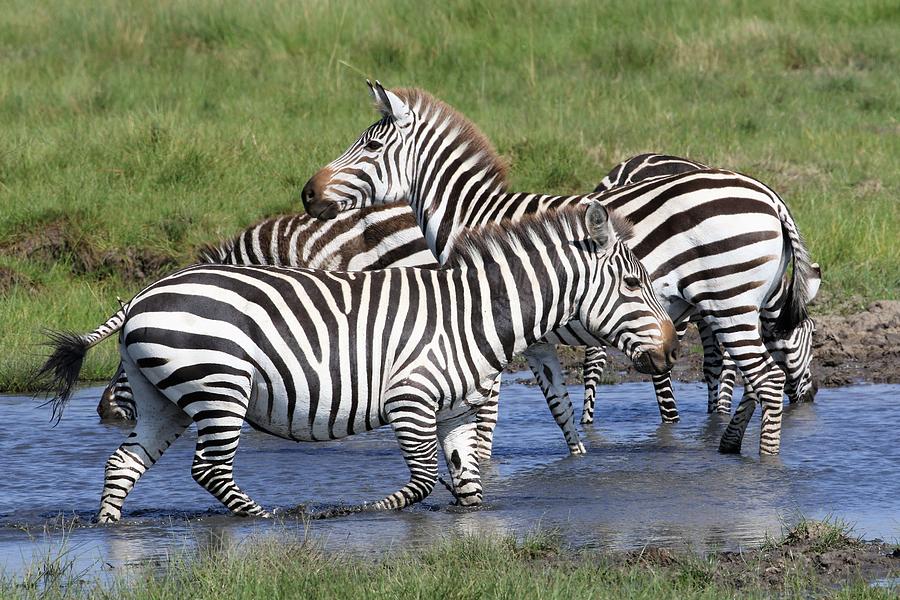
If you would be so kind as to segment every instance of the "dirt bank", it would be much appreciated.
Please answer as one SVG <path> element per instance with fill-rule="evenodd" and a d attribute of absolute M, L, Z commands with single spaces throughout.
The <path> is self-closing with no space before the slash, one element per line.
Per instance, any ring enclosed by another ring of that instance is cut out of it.
<path fill-rule="evenodd" d="M 815 315 L 816 331 L 814 338 L 815 353 L 812 368 L 815 381 L 822 387 L 837 387 L 857 382 L 878 383 L 900 383 L 900 301 L 878 301 L 869 305 L 865 311 L 844 315 Z M 674 370 L 675 378 L 681 381 L 702 381 L 702 348 L 696 328 L 691 326 L 682 344 L 681 356 Z M 647 380 L 647 376 L 638 373 L 621 353 L 613 351 L 604 379 L 609 383 Z M 577 349 L 562 348 L 561 358 L 570 383 L 580 383 L 583 352 Z M 510 365 L 509 371 L 528 370 L 524 360 L 518 359 Z"/>
<path fill-rule="evenodd" d="M 803 520 L 779 539 L 768 542 L 759 548 L 715 553 L 706 557 L 652 546 L 620 554 L 612 554 L 613 560 L 629 566 L 636 565 L 680 574 L 689 573 L 695 577 L 740 589 L 755 588 L 779 590 L 800 584 L 808 596 L 815 597 L 821 592 L 862 580 L 876 585 L 897 586 L 897 578 L 900 573 L 900 546 L 885 543 L 881 540 L 863 541 L 853 536 L 845 524 Z"/>

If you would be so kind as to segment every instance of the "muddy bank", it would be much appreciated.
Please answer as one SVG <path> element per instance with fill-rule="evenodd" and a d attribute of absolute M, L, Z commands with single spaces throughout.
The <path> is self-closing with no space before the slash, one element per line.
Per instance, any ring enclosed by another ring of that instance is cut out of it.
<path fill-rule="evenodd" d="M 803 520 L 779 539 L 770 541 L 759 548 L 736 551 L 726 551 L 703 556 L 652 546 L 633 551 L 610 555 L 613 562 L 628 566 L 638 565 L 674 573 L 690 572 L 696 577 L 738 589 L 755 588 L 780 590 L 790 583 L 804 582 L 806 591 L 812 594 L 858 581 L 864 581 L 890 588 L 900 586 L 900 545 L 886 543 L 881 540 L 864 541 L 853 536 L 851 530 L 844 525 L 818 521 Z"/>
<path fill-rule="evenodd" d="M 815 315 L 816 331 L 814 338 L 815 353 L 812 366 L 813 376 L 820 387 L 838 387 L 860 382 L 873 383 L 900 383 L 900 301 L 878 301 L 870 304 L 865 311 L 844 315 L 835 314 Z M 683 341 L 681 354 L 674 370 L 675 379 L 682 381 L 702 381 L 702 346 L 696 328 L 691 324 Z M 638 373 L 621 353 L 613 350 L 604 377 L 605 383 L 615 383 L 648 380 L 647 376 Z M 560 348 L 560 356 L 570 384 L 581 383 L 583 354 L 580 349 Z M 507 369 L 511 372 L 527 370 L 527 364 L 519 357 Z"/>

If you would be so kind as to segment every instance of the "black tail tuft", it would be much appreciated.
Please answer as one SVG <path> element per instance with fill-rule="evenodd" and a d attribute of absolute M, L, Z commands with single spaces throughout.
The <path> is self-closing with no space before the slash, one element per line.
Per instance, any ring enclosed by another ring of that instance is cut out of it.
<path fill-rule="evenodd" d="M 44 364 L 34 373 L 31 380 L 37 395 L 55 395 L 42 406 L 50 405 L 52 409 L 52 419 L 57 425 L 61 418 L 65 407 L 69 401 L 88 349 L 91 345 L 83 335 L 69 332 L 46 331 L 49 338 L 48 345 L 53 346 L 53 351 Z"/>

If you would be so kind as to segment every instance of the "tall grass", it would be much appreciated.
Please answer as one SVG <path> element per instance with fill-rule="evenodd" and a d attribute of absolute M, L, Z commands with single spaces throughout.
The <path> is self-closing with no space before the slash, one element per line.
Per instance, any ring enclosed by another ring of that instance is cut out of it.
<path fill-rule="evenodd" d="M 282 0 L 44 1 L 7 0 L 0 25 L 0 314 L 5 319 L 0 346 L 13 360 L 0 362 L 0 389 L 14 389 L 39 327 L 90 329 L 115 308 L 115 294 L 125 297 L 141 288 L 142 278 L 114 276 L 108 268 L 83 273 L 64 257 L 16 253 L 23 240 L 63 217 L 97 253 L 155 253 L 188 262 L 196 245 L 230 234 L 262 217 L 298 209 L 297 191 L 314 170 L 338 154 L 373 118 L 362 75 L 393 85 L 420 85 L 454 105 L 477 122 L 511 163 L 512 189 L 563 192 L 591 190 L 613 164 L 641 151 L 666 151 L 755 175 L 778 190 L 790 204 L 825 275 L 825 292 L 834 297 L 897 298 L 900 293 L 900 169 L 896 168 L 900 149 L 900 10 L 896 2 L 695 1 L 682 3 L 500 0 L 463 0 L 430 5 L 404 0 L 286 2 Z M 108 366 L 113 353 L 105 350 L 91 364 Z"/>

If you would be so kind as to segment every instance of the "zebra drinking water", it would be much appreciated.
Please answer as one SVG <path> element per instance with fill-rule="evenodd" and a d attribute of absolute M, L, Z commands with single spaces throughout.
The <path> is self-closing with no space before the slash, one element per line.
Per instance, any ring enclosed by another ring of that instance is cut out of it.
<path fill-rule="evenodd" d="M 409 483 L 366 509 L 397 509 L 419 501 L 430 493 L 437 479 L 437 446 L 441 443 L 457 501 L 464 505 L 480 504 L 482 495 L 475 439 L 474 411 L 511 357 L 541 339 L 554 339 L 563 330 L 611 341 L 647 373 L 669 370 L 676 341 L 673 325 L 655 297 L 647 273 L 623 241 L 625 226 L 597 202 L 560 209 L 551 219 L 531 218 L 514 225 L 487 226 L 459 245 L 443 270 L 402 268 L 360 272 L 338 272 L 277 267 L 199 265 L 186 268 L 147 287 L 96 330 L 87 334 L 58 333 L 53 336 L 55 349 L 40 371 L 56 418 L 61 418 L 88 349 L 119 330 L 121 357 L 136 399 L 136 428 L 107 461 L 98 521 L 119 521 L 125 498 L 141 476 L 193 421 L 198 433 L 192 477 L 236 515 L 268 515 L 233 479 L 233 464 L 243 423 L 283 438 L 299 441 L 331 440 L 391 424 L 410 471 Z"/>
<path fill-rule="evenodd" d="M 806 307 L 819 280 L 798 229 L 785 204 L 770 188 L 753 179 L 730 171 L 704 169 L 641 182 L 599 194 L 584 196 L 555 196 L 507 192 L 505 165 L 475 125 L 453 109 L 420 89 L 385 90 L 379 83 L 369 88 L 382 115 L 345 152 L 314 175 L 305 186 L 301 196 L 308 213 L 327 220 L 343 210 L 408 198 L 430 249 L 443 265 L 468 227 L 509 220 L 594 198 L 620 211 L 636 227 L 630 245 L 650 273 L 658 296 L 676 323 L 698 313 L 740 370 L 748 390 L 719 443 L 721 452 L 739 452 L 745 430 L 758 400 L 763 406 L 760 453 L 779 453 L 784 375 L 768 352 L 759 330 L 767 299 L 775 295 L 792 260 L 791 280 L 773 329 L 786 336 L 807 317 Z M 573 414 L 554 349 L 545 344 L 529 349 L 535 372 L 544 372 L 562 413 Z M 670 374 L 653 376 L 663 420 L 674 420 Z M 576 337 L 563 338 L 570 346 L 585 342 Z"/>

